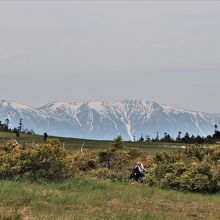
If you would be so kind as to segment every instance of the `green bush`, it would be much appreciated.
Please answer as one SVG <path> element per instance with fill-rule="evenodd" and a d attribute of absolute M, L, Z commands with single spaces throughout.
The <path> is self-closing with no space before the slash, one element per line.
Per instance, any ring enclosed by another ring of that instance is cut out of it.
<path fill-rule="evenodd" d="M 112 151 L 112 149 L 108 149 L 110 150 L 101 151 L 98 153 L 99 157 L 99 163 L 101 167 L 105 167 L 111 170 L 113 170 L 117 172 L 120 172 L 123 168 L 127 166 L 127 165 L 130 161 L 129 160 L 128 155 L 126 151 L 122 151 L 116 150 L 118 151 Z"/>
<path fill-rule="evenodd" d="M 26 144 L 20 145 L 11 140 L 0 144 L 0 179 L 13 178 L 26 178 L 32 180 L 40 180 L 59 181 L 74 175 L 79 175 L 84 174 L 99 178 L 108 178 L 115 181 L 123 181 L 128 180 L 129 175 L 137 161 L 141 161 L 149 171 L 144 181 L 149 186 L 155 186 L 167 189 L 173 189 L 183 191 L 211 193 L 217 191 L 217 181 L 220 180 L 220 147 L 216 146 L 207 148 L 191 147 L 172 153 L 163 153 L 157 154 L 152 158 L 144 152 L 138 149 L 131 149 L 127 150 L 123 148 L 120 137 L 118 137 L 112 145 L 107 149 L 94 152 L 90 151 L 76 152 L 66 152 L 59 144 L 57 140 L 50 140 L 43 144 Z"/>
<path fill-rule="evenodd" d="M 146 155 L 143 150 L 135 148 L 130 148 L 132 149 L 128 150 L 127 155 L 128 153 L 128 159 L 131 160 L 135 160 L 140 157 L 144 155 L 146 156 Z"/>
<path fill-rule="evenodd" d="M 84 151 L 82 152 L 78 152 L 70 153 L 67 158 L 68 161 L 72 170 L 76 173 L 79 172 L 86 172 L 90 170 L 94 169 L 98 167 L 97 156 L 98 155 L 94 152 Z"/>
<path fill-rule="evenodd" d="M 61 180 L 66 178 L 70 175 L 70 171 L 68 163 L 66 160 L 66 153 L 56 140 L 51 140 L 46 143 L 41 145 L 19 145 L 11 141 L 6 142 L 0 145 L 0 178 L 6 178 L 19 177 L 31 179 L 35 180 L 39 179 L 50 180 Z"/>
<path fill-rule="evenodd" d="M 211 151 L 207 149 L 201 149 L 201 151 L 196 148 L 191 148 L 184 151 L 178 152 L 171 154 L 157 154 L 154 159 L 154 163 L 150 169 L 149 173 L 145 181 L 149 186 L 156 186 L 167 189 L 172 189 L 184 191 L 211 193 L 217 191 L 217 182 L 215 169 L 213 169 L 213 163 L 210 163 L 210 158 Z"/>

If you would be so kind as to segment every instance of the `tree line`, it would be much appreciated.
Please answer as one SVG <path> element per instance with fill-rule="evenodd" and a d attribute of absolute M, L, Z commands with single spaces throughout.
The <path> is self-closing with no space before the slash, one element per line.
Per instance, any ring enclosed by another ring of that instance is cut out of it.
<path fill-rule="evenodd" d="M 30 129 L 24 129 L 23 124 L 23 120 L 21 117 L 18 123 L 18 126 L 13 128 L 10 128 L 10 121 L 7 117 L 4 122 L 0 121 L 0 131 L 5 131 L 12 132 L 17 134 L 18 137 L 20 133 L 34 134 L 34 133 L 33 129 L 29 130 Z"/>
<path fill-rule="evenodd" d="M 164 137 L 159 138 L 159 133 L 158 131 L 155 138 L 150 138 L 149 134 L 148 136 L 147 134 L 144 139 L 143 134 L 141 134 L 141 137 L 136 140 L 136 138 L 134 135 L 133 140 L 135 142 L 159 142 L 176 143 L 180 143 L 199 144 L 210 144 L 214 143 L 218 140 L 220 140 L 220 130 L 219 132 L 218 127 L 215 123 L 214 127 L 214 131 L 213 135 L 209 135 L 205 137 L 203 137 L 199 135 L 195 136 L 196 135 L 191 135 L 187 132 L 184 134 L 183 135 L 181 131 L 178 132 L 178 136 L 175 138 L 174 138 L 169 134 L 166 131 L 163 136 Z"/>
<path fill-rule="evenodd" d="M 199 144 L 210 144 L 214 143 L 218 140 L 220 140 L 220 131 L 218 130 L 218 126 L 216 123 L 214 126 L 214 131 L 213 135 L 209 135 L 205 137 L 198 135 L 197 136 L 191 135 L 187 132 L 183 135 L 181 131 L 179 131 L 177 137 L 173 138 L 169 133 L 165 132 L 163 136 L 160 139 L 159 134 L 159 132 L 156 133 L 156 137 L 154 138 L 150 138 L 150 136 L 146 134 L 145 139 L 142 133 L 140 137 L 136 139 L 135 135 L 134 137 L 133 135 L 133 141 L 136 142 L 159 142 L 176 143 L 180 143 Z M 16 133 L 18 138 L 20 133 L 34 134 L 36 133 L 32 130 L 24 129 L 23 123 L 23 119 L 21 118 L 18 123 L 18 127 L 10 128 L 10 121 L 7 117 L 4 122 L 0 121 L 0 131 L 7 131 L 11 132 Z"/>

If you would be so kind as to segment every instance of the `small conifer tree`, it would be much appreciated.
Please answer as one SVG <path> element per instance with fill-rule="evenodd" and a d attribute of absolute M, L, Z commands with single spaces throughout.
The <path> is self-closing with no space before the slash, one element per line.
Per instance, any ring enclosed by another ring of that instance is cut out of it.
<path fill-rule="evenodd" d="M 118 150 L 123 148 L 122 139 L 122 138 L 120 135 L 118 136 L 114 139 L 114 141 L 111 146 L 112 149 L 114 150 Z"/>
<path fill-rule="evenodd" d="M 22 119 L 20 119 L 18 130 L 20 133 L 22 131 L 23 127 Z"/>

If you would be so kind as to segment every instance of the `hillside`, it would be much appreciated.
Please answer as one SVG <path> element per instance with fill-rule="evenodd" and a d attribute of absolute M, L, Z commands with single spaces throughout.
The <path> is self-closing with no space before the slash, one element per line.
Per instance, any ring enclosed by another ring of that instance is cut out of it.
<path fill-rule="evenodd" d="M 175 138 L 180 130 L 183 133 L 188 132 L 195 135 L 205 136 L 213 133 L 214 128 L 214 124 L 220 124 L 220 114 L 214 113 L 205 113 L 190 111 L 159 104 L 159 103 L 142 100 L 125 100 L 117 103 L 99 102 L 83 102 L 79 103 L 75 102 L 71 103 L 63 102 L 56 102 L 48 104 L 39 108 L 33 108 L 13 102 L 7 101 L 0 101 L 0 120 L 4 121 L 8 117 L 11 123 L 11 127 L 17 127 L 21 117 L 23 120 L 24 128 L 32 129 L 38 134 L 42 134 L 46 131 L 50 135 L 58 136 L 75 137 L 90 139 L 99 139 L 111 140 L 119 134 L 126 140 L 132 140 L 133 136 L 140 137 L 141 134 L 156 137 L 156 131 L 162 136 L 166 132 Z"/>

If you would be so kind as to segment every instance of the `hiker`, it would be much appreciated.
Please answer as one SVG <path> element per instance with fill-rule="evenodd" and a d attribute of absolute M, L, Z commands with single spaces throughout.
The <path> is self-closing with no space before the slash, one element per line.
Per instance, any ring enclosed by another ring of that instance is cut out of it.
<path fill-rule="evenodd" d="M 19 138 L 20 136 L 20 135 L 19 131 L 16 131 L 16 137 Z"/>
<path fill-rule="evenodd" d="M 137 162 L 137 163 L 133 169 L 131 175 L 130 174 L 130 179 L 133 179 L 138 182 L 139 178 L 141 178 L 145 176 L 145 174 L 147 171 L 144 167 L 142 163 L 141 162 Z"/>
<path fill-rule="evenodd" d="M 44 136 L 44 141 L 47 141 L 48 135 L 45 131 Z"/>

